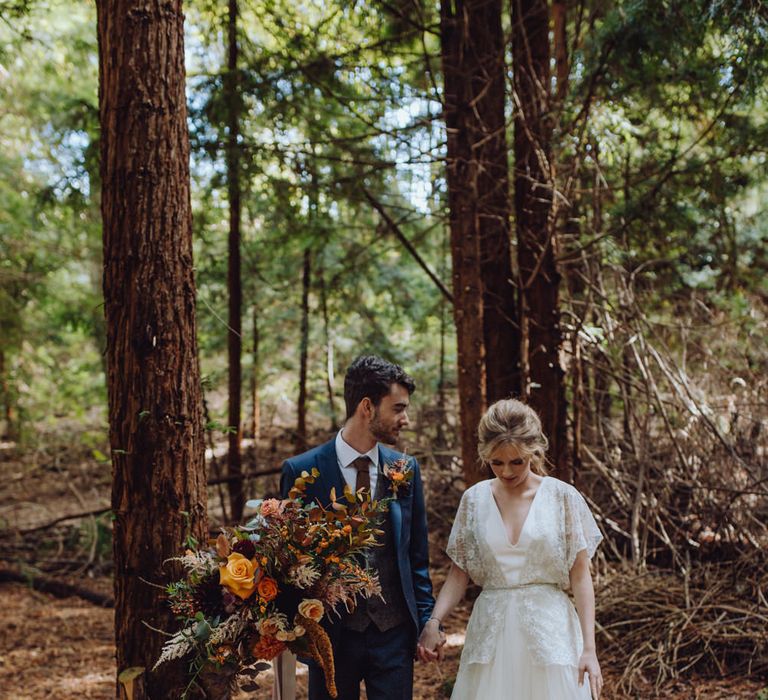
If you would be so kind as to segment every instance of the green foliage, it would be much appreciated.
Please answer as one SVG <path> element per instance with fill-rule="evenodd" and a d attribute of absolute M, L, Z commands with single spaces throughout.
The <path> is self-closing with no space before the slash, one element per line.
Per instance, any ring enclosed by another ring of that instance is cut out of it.
<path fill-rule="evenodd" d="M 0 82 L 0 103 L 11 107 L 0 112 L 0 321 L 4 330 L 0 341 L 9 392 L 0 401 L 18 409 L 22 438 L 26 433 L 24 419 L 44 420 L 48 428 L 65 416 L 92 419 L 91 406 L 103 404 L 104 396 L 101 351 L 104 341 L 100 286 L 101 280 L 100 232 L 97 194 L 97 124 L 94 13 L 88 6 L 49 8 L 27 2 L 20 22 L 0 26 L 0 43 L 17 49 L 4 60 Z M 34 27 L 34 38 L 19 38 L 25 27 Z"/>
<path fill-rule="evenodd" d="M 583 78 L 576 83 L 565 113 L 572 118 L 589 104 L 588 149 L 583 167 L 588 171 L 599 171 L 606 181 L 608 224 L 623 250 L 616 261 L 628 267 L 647 266 L 646 279 L 669 295 L 687 295 L 692 290 L 759 289 L 765 277 L 764 232 L 754 227 L 762 219 L 768 127 L 765 99 L 768 68 L 765 37 L 768 25 L 754 4 L 719 2 L 663 3 L 643 0 L 615 4 L 606 10 L 575 59 Z M 566 145 L 564 156 L 579 156 Z"/>
<path fill-rule="evenodd" d="M 212 429 L 225 430 L 228 205 L 225 160 L 228 111 L 235 106 L 241 115 L 239 147 L 243 203 L 244 378 L 251 372 L 253 324 L 259 326 L 261 398 L 278 420 L 289 422 L 297 393 L 302 263 L 305 251 L 311 251 L 309 415 L 330 416 L 326 392 L 328 353 L 336 376 L 360 352 L 378 352 L 406 365 L 418 379 L 417 403 L 429 404 L 440 379 L 440 332 L 445 333 L 448 378 L 456 366 L 450 310 L 436 289 L 371 208 L 363 188 L 379 200 L 443 282 L 449 283 L 437 6 L 409 3 L 290 2 L 240 3 L 238 93 L 233 104 L 226 93 L 226 4 L 192 0 L 185 6 L 199 341 Z M 568 14 L 571 68 L 566 99 L 555 114 L 555 159 L 563 182 L 572 175 L 578 239 L 600 270 L 630 275 L 644 312 L 652 323 L 669 324 L 701 303 L 732 325 L 732 337 L 710 344 L 726 367 L 734 364 L 729 341 L 745 342 L 751 362 L 763 362 L 754 342 L 762 323 L 755 301 L 766 298 L 766 202 L 768 48 L 765 14 L 756 3 L 720 0 L 668 3 L 657 0 L 600 0 Z M 31 420 L 53 426 L 65 416 L 103 426 L 104 384 L 98 162 L 97 66 L 94 8 L 69 1 L 53 6 L 0 0 L 0 102 L 0 145 L 0 321 L 9 401 Z M 590 318 L 582 333 L 616 361 L 622 350 L 604 319 Z M 606 303 L 616 311 L 624 302 L 619 284 L 603 287 Z"/>
<path fill-rule="evenodd" d="M 395 167 L 410 127 L 392 130 L 396 111 L 417 95 L 403 78 L 407 69 L 399 50 L 413 38 L 413 30 L 381 36 L 382 13 L 374 7 L 310 5 L 274 1 L 254 8 L 241 4 L 239 81 L 242 85 L 242 180 L 244 184 L 243 265 L 245 329 L 255 306 L 261 331 L 261 356 L 270 359 L 262 368 L 263 399 L 272 404 L 296 396 L 302 262 L 305 249 L 312 251 L 313 277 L 310 332 L 310 413 L 329 413 L 324 392 L 326 348 L 321 299 L 325 295 L 337 374 L 361 351 L 381 352 L 412 367 L 424 366 L 416 374 L 434 386 L 436 364 L 421 361 L 432 341 L 424 331 L 438 327 L 442 304 L 431 283 L 380 225 L 361 189 L 362 184 L 382 197 L 435 268 L 445 270 L 443 236 L 418 236 L 419 230 L 441 231 L 429 211 L 414 211 L 414 204 L 400 194 Z M 197 5 L 189 19 L 201 38 L 190 47 L 194 60 L 191 106 L 192 141 L 198 166 L 195 177 L 200 336 L 204 370 L 215 387 L 225 380 L 223 320 L 226 316 L 226 178 L 222 168 L 228 107 L 226 102 L 222 10 Z M 250 355 L 246 354 L 244 371 L 249 372 Z M 246 353 L 251 330 L 245 330 Z"/>

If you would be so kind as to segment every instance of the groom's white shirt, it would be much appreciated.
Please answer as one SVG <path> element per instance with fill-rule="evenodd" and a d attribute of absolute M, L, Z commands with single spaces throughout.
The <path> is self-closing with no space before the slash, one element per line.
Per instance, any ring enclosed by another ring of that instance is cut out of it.
<path fill-rule="evenodd" d="M 343 440 L 342 429 L 336 434 L 335 446 L 337 461 L 343 476 L 347 484 L 354 490 L 356 485 L 357 474 L 357 470 L 351 463 L 359 457 L 366 456 L 371 460 L 372 464 L 369 470 L 371 493 L 375 494 L 377 486 L 379 454 L 378 443 L 367 453 L 360 453 Z M 338 498 L 342 494 L 337 494 Z"/>

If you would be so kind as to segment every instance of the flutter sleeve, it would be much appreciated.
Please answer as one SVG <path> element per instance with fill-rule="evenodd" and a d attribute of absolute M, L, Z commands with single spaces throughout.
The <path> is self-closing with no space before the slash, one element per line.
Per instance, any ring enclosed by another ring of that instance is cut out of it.
<path fill-rule="evenodd" d="M 567 492 L 565 500 L 565 538 L 567 570 L 570 571 L 580 551 L 586 550 L 589 558 L 591 559 L 603 537 L 591 512 L 583 496 L 576 489 L 570 488 Z"/>
<path fill-rule="evenodd" d="M 455 564 L 464 571 L 469 573 L 469 567 L 474 555 L 473 548 L 473 538 L 470 520 L 470 509 L 468 492 L 464 491 L 453 524 L 446 549 L 446 553 Z"/>

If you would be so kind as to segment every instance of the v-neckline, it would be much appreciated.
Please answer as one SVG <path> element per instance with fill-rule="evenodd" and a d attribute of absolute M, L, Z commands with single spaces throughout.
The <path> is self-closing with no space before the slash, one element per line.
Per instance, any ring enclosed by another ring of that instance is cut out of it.
<path fill-rule="evenodd" d="M 548 476 L 543 476 L 531 502 L 518 535 L 517 542 L 513 543 L 510 541 L 499 505 L 495 497 L 492 487 L 492 481 L 489 480 L 489 491 L 493 506 L 501 523 L 504 539 L 507 545 L 511 548 L 517 548 L 520 544 L 533 508 L 540 492 Z"/>

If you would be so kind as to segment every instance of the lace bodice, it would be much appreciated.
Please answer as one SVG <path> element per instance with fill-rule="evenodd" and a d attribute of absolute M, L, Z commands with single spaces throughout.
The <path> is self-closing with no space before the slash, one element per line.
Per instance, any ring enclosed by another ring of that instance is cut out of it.
<path fill-rule="evenodd" d="M 521 615 L 530 651 L 538 663 L 576 665 L 581 651 L 581 634 L 574 608 L 564 591 L 569 585 L 569 573 L 579 551 L 584 550 L 592 557 L 602 536 L 585 501 L 574 487 L 551 477 L 545 477 L 533 501 L 516 546 L 509 543 L 491 488 L 491 481 L 482 481 L 464 492 L 453 526 L 447 549 L 448 556 L 484 590 L 475 603 L 462 660 L 471 663 L 486 663 L 492 658 L 494 641 L 503 617 L 499 607 L 511 604 L 521 605 Z"/>

